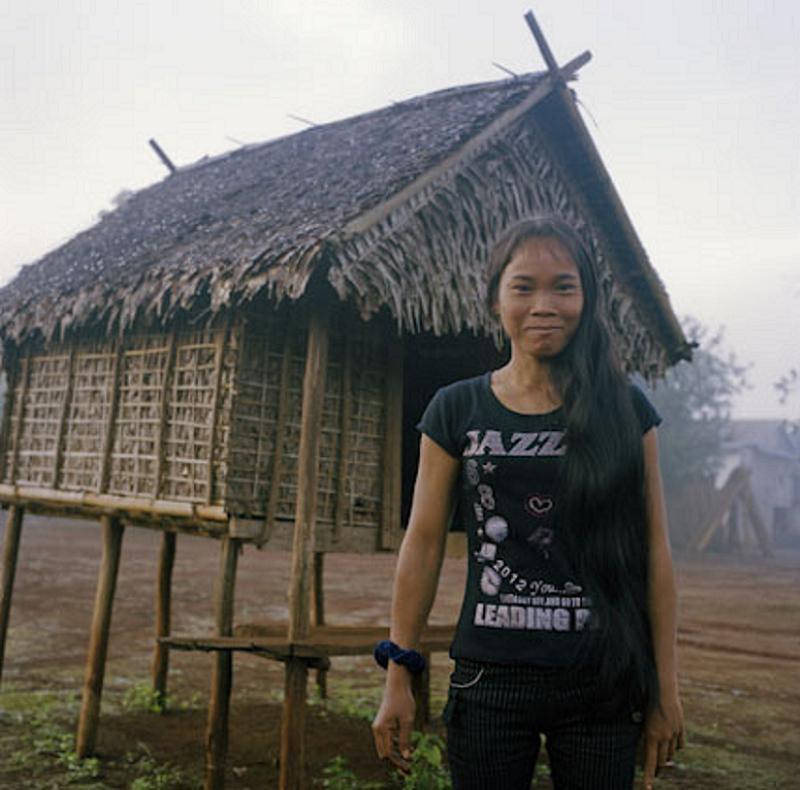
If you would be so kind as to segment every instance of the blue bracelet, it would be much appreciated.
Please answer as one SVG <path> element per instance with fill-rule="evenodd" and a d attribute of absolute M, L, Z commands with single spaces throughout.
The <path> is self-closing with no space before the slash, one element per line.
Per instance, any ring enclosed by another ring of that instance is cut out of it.
<path fill-rule="evenodd" d="M 395 643 L 389 640 L 382 640 L 376 646 L 374 650 L 374 657 L 377 663 L 385 670 L 388 666 L 388 661 L 391 660 L 400 665 L 404 666 L 413 674 L 418 674 L 424 671 L 426 664 L 425 658 L 418 652 L 412 649 L 402 649 Z"/>

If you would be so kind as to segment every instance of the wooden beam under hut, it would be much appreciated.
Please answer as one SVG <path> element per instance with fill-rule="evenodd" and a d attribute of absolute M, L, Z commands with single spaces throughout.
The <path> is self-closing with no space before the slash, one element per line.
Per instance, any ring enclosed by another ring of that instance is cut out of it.
<path fill-rule="evenodd" d="M 326 380 L 329 333 L 329 316 L 327 310 L 321 309 L 311 315 L 307 344 L 306 362 L 303 382 L 302 411 L 300 432 L 292 566 L 289 593 L 289 617 L 288 640 L 293 642 L 307 637 L 310 627 L 310 589 L 313 577 L 314 533 L 316 522 L 319 452 L 325 387 L 319 385 Z M 285 664 L 285 693 L 282 717 L 279 790 L 302 790 L 305 786 L 305 746 L 307 659 L 291 658 Z"/>
<path fill-rule="evenodd" d="M 229 709 L 233 670 L 233 655 L 231 651 L 220 651 L 215 653 L 205 739 L 205 767 L 204 790 L 221 790 L 224 786 L 227 755 Z M 220 560 L 215 592 L 215 620 L 216 632 L 219 637 L 230 637 L 233 630 L 235 580 L 240 541 L 227 536 L 221 542 Z"/>
<path fill-rule="evenodd" d="M 16 569 L 24 514 L 24 508 L 20 506 L 12 506 L 7 513 L 5 528 L 2 573 L 2 587 L 0 591 L 0 683 L 2 682 L 5 648 Z"/>
<path fill-rule="evenodd" d="M 92 754 L 95 748 L 112 612 L 124 529 L 119 520 L 113 517 L 102 517 L 103 553 L 99 572 L 86 668 L 76 744 L 76 754 L 81 759 Z"/>
<path fill-rule="evenodd" d="M 155 632 L 156 640 L 153 653 L 152 672 L 153 690 L 163 711 L 166 703 L 169 661 L 169 647 L 160 640 L 170 635 L 171 629 L 171 603 L 172 579 L 176 547 L 176 533 L 168 531 L 164 531 L 161 538 L 156 593 L 156 617 Z"/>

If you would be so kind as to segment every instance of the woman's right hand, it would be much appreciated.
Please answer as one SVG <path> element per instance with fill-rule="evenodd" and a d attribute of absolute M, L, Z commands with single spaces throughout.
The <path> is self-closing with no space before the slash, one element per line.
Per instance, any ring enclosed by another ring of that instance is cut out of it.
<path fill-rule="evenodd" d="M 411 688 L 410 677 L 388 677 L 382 702 L 372 725 L 373 735 L 378 756 L 382 759 L 386 759 L 405 772 L 410 771 L 411 755 L 411 738 L 416 708 L 416 702 Z M 393 675 L 398 670 L 407 675 L 407 671 L 403 668 L 389 665 Z"/>

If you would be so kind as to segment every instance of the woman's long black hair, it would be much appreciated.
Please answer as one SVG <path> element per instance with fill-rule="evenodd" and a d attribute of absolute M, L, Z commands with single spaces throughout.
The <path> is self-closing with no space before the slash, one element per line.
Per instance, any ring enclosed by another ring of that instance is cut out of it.
<path fill-rule="evenodd" d="M 632 694 L 634 703 L 656 702 L 658 689 L 648 613 L 648 527 L 641 428 L 633 405 L 629 384 L 614 349 L 604 319 L 595 265 L 581 237 L 569 224 L 557 217 L 545 216 L 524 220 L 509 228 L 496 243 L 489 262 L 487 296 L 488 309 L 494 311 L 501 274 L 521 243 L 533 237 L 556 238 L 568 250 L 578 269 L 585 301 L 578 327 L 566 348 L 550 361 L 553 381 L 563 402 L 567 450 L 557 498 L 558 535 L 578 577 L 592 599 L 594 628 L 586 632 L 585 649 L 597 650 L 600 680 L 605 687 Z"/>

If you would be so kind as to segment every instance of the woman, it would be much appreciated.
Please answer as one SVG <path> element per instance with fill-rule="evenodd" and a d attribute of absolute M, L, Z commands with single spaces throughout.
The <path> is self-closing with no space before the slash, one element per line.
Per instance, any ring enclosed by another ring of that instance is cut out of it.
<path fill-rule="evenodd" d="M 435 596 L 450 518 L 456 506 L 468 534 L 469 564 L 464 601 L 450 656 L 456 660 L 443 717 L 447 725 L 448 756 L 455 790 L 529 789 L 543 733 L 556 790 L 614 790 L 632 787 L 637 741 L 645 730 L 644 787 L 651 787 L 655 775 L 682 745 L 683 725 L 676 676 L 676 598 L 657 455 L 656 426 L 661 420 L 640 390 L 628 384 L 615 357 L 601 316 L 595 267 L 577 232 L 558 218 L 544 217 L 524 221 L 509 229 L 494 249 L 488 271 L 487 306 L 499 321 L 512 349 L 509 362 L 498 370 L 444 387 L 436 393 L 421 419 L 420 461 L 408 527 L 398 558 L 393 593 L 391 643 L 381 643 L 375 654 L 388 668 L 384 698 L 373 725 L 377 754 L 408 770 L 414 706 L 410 676 L 421 667 L 415 650 Z"/>

